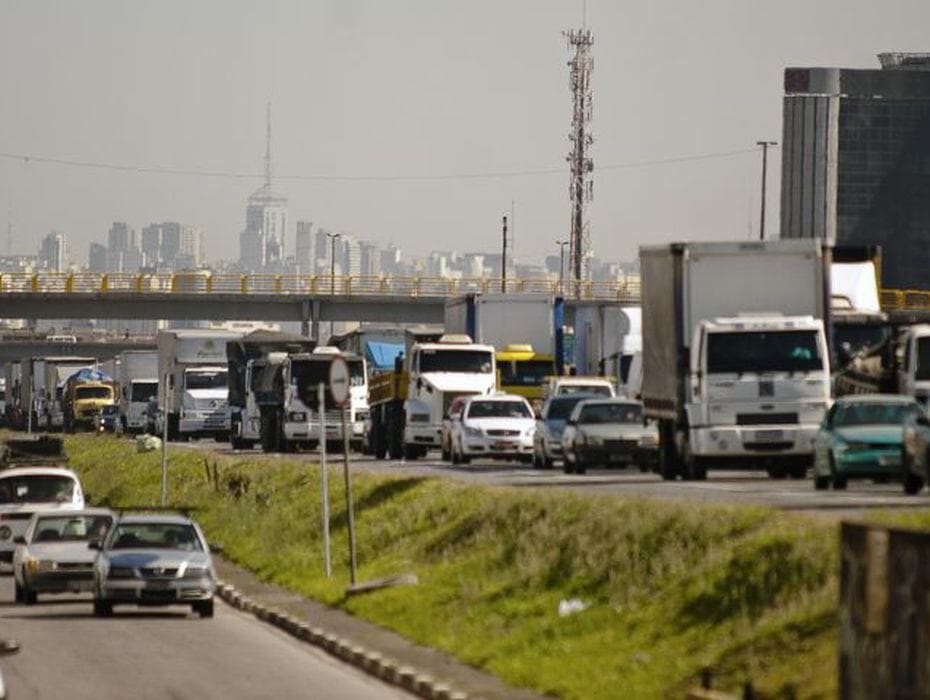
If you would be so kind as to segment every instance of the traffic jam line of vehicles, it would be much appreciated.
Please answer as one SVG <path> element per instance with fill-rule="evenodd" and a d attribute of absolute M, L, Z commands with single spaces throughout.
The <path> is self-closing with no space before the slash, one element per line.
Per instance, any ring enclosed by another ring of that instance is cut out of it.
<path fill-rule="evenodd" d="M 759 470 L 773 478 L 812 478 L 813 486 L 843 488 L 851 477 L 901 481 L 909 493 L 925 486 L 930 435 L 925 409 L 930 391 L 930 326 L 915 314 L 890 318 L 880 309 L 874 249 L 835 248 L 814 239 L 757 242 L 683 243 L 641 248 L 641 307 L 542 296 L 470 293 L 447 301 L 443 326 L 409 329 L 362 326 L 323 345 L 302 336 L 270 331 L 171 330 L 158 332 L 157 351 L 126 351 L 109 364 L 82 357 L 33 357 L 7 365 L 4 411 L 13 427 L 78 429 L 92 424 L 102 430 L 167 434 L 169 439 L 214 438 L 240 450 L 259 446 L 266 452 L 289 452 L 342 444 L 344 423 L 349 446 L 380 459 L 417 460 L 432 452 L 457 465 L 478 459 L 520 462 L 582 474 L 594 467 L 638 466 L 668 480 L 704 480 L 709 470 Z M 846 398 L 869 394 L 879 403 L 909 400 L 910 406 L 873 425 L 844 426 Z M 331 362 L 339 354 L 350 366 L 351 400 L 339 409 L 325 387 Z"/>
<path fill-rule="evenodd" d="M 94 615 L 109 616 L 117 604 L 148 607 L 176 605 L 188 606 L 201 617 L 212 617 L 216 575 L 210 555 L 211 549 L 198 525 L 187 515 L 162 512 L 114 512 L 106 508 L 88 507 L 78 476 L 66 467 L 61 440 L 45 437 L 35 440 L 8 440 L 0 483 L 0 560 L 13 567 L 15 603 L 36 605 L 39 595 L 70 593 L 92 593 Z"/>

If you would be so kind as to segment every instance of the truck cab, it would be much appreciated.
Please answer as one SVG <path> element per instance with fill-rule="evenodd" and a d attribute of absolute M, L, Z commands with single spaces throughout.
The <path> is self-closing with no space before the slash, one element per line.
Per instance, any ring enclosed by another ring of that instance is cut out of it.
<path fill-rule="evenodd" d="M 531 344 L 511 344 L 496 353 L 496 359 L 499 389 L 504 392 L 526 397 L 536 409 L 540 408 L 545 397 L 547 380 L 556 374 L 555 355 L 535 352 Z"/>
<path fill-rule="evenodd" d="M 930 324 L 918 324 L 905 329 L 899 336 L 897 366 L 897 379 L 898 389 L 900 393 L 912 396 L 925 406 L 930 405 Z"/>
<path fill-rule="evenodd" d="M 802 476 L 806 473 L 818 429 L 830 400 L 830 363 L 823 322 L 812 317 L 752 316 L 703 320 L 698 323 L 691 346 L 690 373 L 686 411 L 689 430 L 687 449 L 697 459 L 713 458 L 770 459 L 781 463 L 769 467 L 769 472 Z"/>
<path fill-rule="evenodd" d="M 179 413 L 179 431 L 182 436 L 209 433 L 217 435 L 227 433 L 229 429 L 227 405 L 228 396 L 227 377 L 227 367 L 218 365 L 185 367 L 183 374 L 182 401 Z"/>

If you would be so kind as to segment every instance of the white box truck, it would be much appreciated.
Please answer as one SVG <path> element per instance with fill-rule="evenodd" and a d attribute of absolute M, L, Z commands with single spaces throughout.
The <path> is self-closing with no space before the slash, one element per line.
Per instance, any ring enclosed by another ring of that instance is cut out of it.
<path fill-rule="evenodd" d="M 154 350 L 125 350 L 118 357 L 116 380 L 119 388 L 119 419 L 124 432 L 137 433 L 144 431 L 147 419 L 146 413 L 150 400 L 158 395 L 158 353 Z"/>
<path fill-rule="evenodd" d="M 228 406 L 228 374 L 226 345 L 228 341 L 241 337 L 241 333 L 218 330 L 196 329 L 159 331 L 157 338 L 159 384 L 158 393 L 160 410 L 166 415 L 169 438 L 185 440 L 194 437 L 211 436 L 218 440 L 228 440 L 230 425 Z"/>
<path fill-rule="evenodd" d="M 646 415 L 659 421 L 660 445 L 659 471 L 664 478 L 703 479 L 708 468 L 738 467 L 764 469 L 772 476 L 804 476 L 812 459 L 815 437 L 830 399 L 830 366 L 824 320 L 829 320 L 829 273 L 830 249 L 817 240 L 782 240 L 769 242 L 685 243 L 641 248 L 643 355 L 642 397 Z"/>

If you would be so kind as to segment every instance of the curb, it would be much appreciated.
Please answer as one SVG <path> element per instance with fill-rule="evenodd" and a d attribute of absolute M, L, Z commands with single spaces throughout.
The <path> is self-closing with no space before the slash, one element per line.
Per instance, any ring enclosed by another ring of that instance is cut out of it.
<path fill-rule="evenodd" d="M 385 657 L 378 653 L 331 634 L 320 628 L 311 626 L 283 612 L 266 606 L 247 597 L 230 584 L 217 580 L 215 588 L 216 595 L 232 607 L 255 617 L 278 628 L 297 639 L 318 647 L 338 659 L 384 682 L 401 688 L 425 700 L 470 700 L 470 696 L 429 675 Z"/>

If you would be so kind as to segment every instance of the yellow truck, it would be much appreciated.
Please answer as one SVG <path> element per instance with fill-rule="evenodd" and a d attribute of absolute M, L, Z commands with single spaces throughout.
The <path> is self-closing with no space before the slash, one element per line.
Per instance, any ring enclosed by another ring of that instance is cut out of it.
<path fill-rule="evenodd" d="M 69 378 L 66 382 L 63 391 L 64 426 L 65 432 L 73 432 L 78 428 L 92 429 L 96 416 L 100 413 L 104 406 L 111 406 L 117 404 L 117 396 L 113 380 L 103 373 L 92 370 L 82 370 Z"/>
<path fill-rule="evenodd" d="M 535 352 L 531 344 L 511 344 L 496 352 L 498 387 L 501 391 L 522 396 L 537 408 L 541 405 L 546 395 L 547 384 L 550 378 L 557 374 L 555 355 Z"/>

